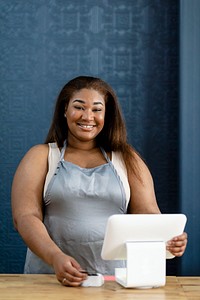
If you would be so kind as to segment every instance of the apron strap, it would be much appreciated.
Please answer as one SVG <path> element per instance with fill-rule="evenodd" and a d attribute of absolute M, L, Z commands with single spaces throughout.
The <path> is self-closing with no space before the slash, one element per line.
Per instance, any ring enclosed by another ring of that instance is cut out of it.
<path fill-rule="evenodd" d="M 63 148 L 61 150 L 60 161 L 63 161 L 64 160 L 64 156 L 66 148 L 67 143 L 65 139 L 63 146 Z"/>
<path fill-rule="evenodd" d="M 110 162 L 110 159 L 105 151 L 101 146 L 100 149 L 105 158 L 108 163 Z"/>

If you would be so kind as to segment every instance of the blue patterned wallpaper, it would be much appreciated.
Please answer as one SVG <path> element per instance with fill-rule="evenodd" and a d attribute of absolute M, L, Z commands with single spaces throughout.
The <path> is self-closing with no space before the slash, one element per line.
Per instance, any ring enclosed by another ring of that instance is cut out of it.
<path fill-rule="evenodd" d="M 23 155 L 32 145 L 43 142 L 49 126 L 56 97 L 64 84 L 71 78 L 81 74 L 98 76 L 107 81 L 113 86 L 117 93 L 123 110 L 128 129 L 129 141 L 142 155 L 148 164 L 154 177 L 157 197 L 162 212 L 175 212 L 178 208 L 177 158 L 178 142 L 178 22 L 179 13 L 178 1 L 170 0 L 166 1 L 158 0 L 72 0 L 0 0 L 0 84 L 1 88 L 0 99 L 0 126 L 1 130 L 0 141 L 0 249 L 0 273 L 22 273 L 25 250 L 24 244 L 13 228 L 10 207 L 10 192 L 13 175 L 18 164 Z"/>
<path fill-rule="evenodd" d="M 200 250 L 200 223 L 199 219 L 200 205 L 200 135 L 200 51 L 200 0 L 181 0 L 180 5 L 180 27 L 181 31 L 180 40 L 180 117 L 180 193 L 181 211 L 187 215 L 188 220 L 186 230 L 189 237 L 189 241 L 186 252 L 181 261 L 181 274 L 184 276 L 200 276 L 200 260 L 199 256 Z"/>

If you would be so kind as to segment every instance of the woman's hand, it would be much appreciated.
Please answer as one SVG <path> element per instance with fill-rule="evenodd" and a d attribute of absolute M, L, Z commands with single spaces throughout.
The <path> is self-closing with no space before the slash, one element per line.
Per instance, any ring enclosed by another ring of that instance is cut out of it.
<path fill-rule="evenodd" d="M 70 256 L 68 256 L 63 253 L 59 253 L 54 256 L 53 263 L 53 265 L 55 272 L 57 278 L 59 282 L 66 286 L 71 286 L 75 287 L 81 285 L 84 280 L 87 279 L 87 274 L 81 272 L 82 268 L 81 267 L 75 259 Z"/>
<path fill-rule="evenodd" d="M 187 233 L 184 232 L 184 233 L 174 238 L 167 242 L 167 246 L 166 249 L 172 253 L 175 256 L 179 257 L 183 255 L 185 251 L 187 243 Z"/>

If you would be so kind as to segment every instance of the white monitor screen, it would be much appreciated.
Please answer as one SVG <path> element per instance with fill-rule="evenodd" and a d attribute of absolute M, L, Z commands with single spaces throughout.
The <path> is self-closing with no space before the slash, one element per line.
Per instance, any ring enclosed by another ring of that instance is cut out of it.
<path fill-rule="evenodd" d="M 125 243 L 128 241 L 162 241 L 166 242 L 174 237 L 183 233 L 185 227 L 186 221 L 186 216 L 183 214 L 127 214 L 123 215 L 114 215 L 109 218 L 107 224 L 103 246 L 101 255 L 104 260 L 126 260 L 126 250 Z M 166 258 L 173 258 L 174 256 L 170 252 L 166 250 Z"/>

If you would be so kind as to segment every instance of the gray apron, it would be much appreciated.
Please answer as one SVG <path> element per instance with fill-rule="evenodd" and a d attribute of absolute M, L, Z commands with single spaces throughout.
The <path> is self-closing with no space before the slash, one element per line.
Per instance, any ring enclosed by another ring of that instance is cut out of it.
<path fill-rule="evenodd" d="M 124 267 L 124 262 L 120 261 L 104 261 L 101 257 L 101 251 L 108 217 L 114 214 L 126 214 L 126 198 L 124 188 L 121 180 L 105 151 L 101 149 L 107 163 L 93 168 L 82 168 L 74 164 L 64 160 L 64 155 L 66 147 L 66 142 L 61 152 L 61 156 L 55 173 L 49 183 L 44 199 L 44 223 L 51 238 L 63 252 L 77 260 L 83 269 L 89 272 L 97 272 L 103 274 L 114 274 L 115 267 Z M 26 259 L 24 273 L 54 273 L 54 269 L 43 261 L 28 249 Z"/>

